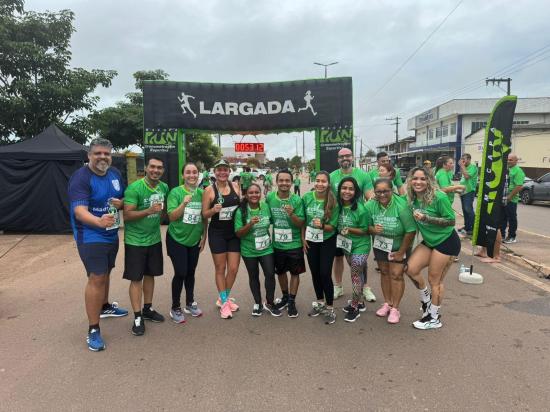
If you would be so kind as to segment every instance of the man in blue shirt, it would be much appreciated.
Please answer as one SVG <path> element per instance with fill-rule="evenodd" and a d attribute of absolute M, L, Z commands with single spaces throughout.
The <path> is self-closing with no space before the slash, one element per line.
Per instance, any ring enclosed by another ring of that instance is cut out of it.
<path fill-rule="evenodd" d="M 129 314 L 126 310 L 119 308 L 116 303 L 108 303 L 110 272 L 114 266 L 119 244 L 118 236 L 119 218 L 119 211 L 123 206 L 123 198 L 124 189 L 121 175 L 119 171 L 110 167 L 112 162 L 111 154 L 112 145 L 109 140 L 98 138 L 92 140 L 88 154 L 89 164 L 79 169 L 71 176 L 68 189 L 71 222 L 79 254 L 88 275 L 88 280 L 85 290 L 85 303 L 89 324 L 87 341 L 89 350 L 98 351 L 105 349 L 105 345 L 100 334 L 99 319 L 106 317 L 120 317 Z"/>

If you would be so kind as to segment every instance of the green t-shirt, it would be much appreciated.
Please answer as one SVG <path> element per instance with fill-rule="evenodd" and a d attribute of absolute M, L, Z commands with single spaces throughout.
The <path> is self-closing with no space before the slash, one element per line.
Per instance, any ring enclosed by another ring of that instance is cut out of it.
<path fill-rule="evenodd" d="M 336 229 L 338 220 L 338 208 L 339 207 L 335 206 L 328 221 L 324 221 L 324 210 L 325 200 L 318 200 L 315 194 L 315 191 L 306 192 L 302 198 L 306 221 L 307 226 L 315 227 L 311 223 L 314 218 L 320 218 L 323 223 L 328 224 L 332 226 Z M 329 232 L 323 231 L 323 241 L 329 238 L 335 234 L 335 230 Z"/>
<path fill-rule="evenodd" d="M 272 174 L 271 175 L 270 173 L 265 175 L 265 183 L 269 185 L 272 185 L 273 181 Z"/>
<path fill-rule="evenodd" d="M 302 247 L 301 234 L 301 229 L 295 226 L 290 217 L 283 208 L 283 204 L 290 204 L 293 208 L 296 216 L 301 219 L 305 218 L 302 200 L 297 194 L 291 194 L 288 199 L 281 201 L 276 192 L 270 192 L 266 198 L 266 202 L 270 208 L 273 222 L 273 247 L 276 249 L 286 250 L 300 248 Z"/>
<path fill-rule="evenodd" d="M 311 170 L 313 171 L 310 171 L 310 179 L 313 180 L 315 179 L 317 172 L 315 170 Z"/>
<path fill-rule="evenodd" d="M 252 173 L 248 172 L 241 172 L 240 175 L 240 183 L 243 189 L 247 189 L 251 184 L 253 180 L 253 176 Z"/>
<path fill-rule="evenodd" d="M 351 174 L 343 174 L 342 169 L 338 169 L 330 173 L 330 182 L 333 193 L 337 197 L 338 186 L 343 178 L 349 176 L 353 177 L 357 182 L 363 194 L 368 191 L 373 189 L 373 183 L 368 173 L 360 169 L 353 167 Z"/>
<path fill-rule="evenodd" d="M 452 171 L 448 171 L 442 168 L 440 169 L 439 169 L 435 176 L 435 178 L 438 184 L 441 189 L 452 185 L 452 179 L 453 175 Z M 452 206 L 454 199 L 455 193 L 453 192 L 449 192 L 451 193 L 445 193 L 447 196 Z"/>
<path fill-rule="evenodd" d="M 206 172 L 203 172 L 203 180 L 202 184 L 204 188 L 210 184 L 210 178 L 209 180 L 210 175 L 208 171 L 204 171 Z"/>
<path fill-rule="evenodd" d="M 383 225 L 383 232 L 381 236 L 393 239 L 392 251 L 396 251 L 400 249 L 405 233 L 416 232 L 417 228 L 412 212 L 406 201 L 403 197 L 393 194 L 388 206 L 385 209 L 379 202 L 374 199 L 369 200 L 366 204 L 366 207 L 369 212 L 369 226 L 373 226 L 377 224 Z"/>
<path fill-rule="evenodd" d="M 525 179 L 525 174 L 523 170 L 518 166 L 516 165 L 508 170 L 509 177 L 508 186 L 508 195 L 518 186 L 523 186 Z M 512 198 L 511 202 L 518 203 L 519 199 L 519 194 L 517 194 Z"/>
<path fill-rule="evenodd" d="M 464 194 L 466 194 L 472 192 L 476 190 L 477 183 L 478 169 L 476 165 L 471 163 L 467 166 L 466 165 L 466 170 L 470 178 L 466 179 L 463 175 L 460 181 L 460 184 L 465 186 L 465 189 Z"/>
<path fill-rule="evenodd" d="M 293 181 L 293 183 L 295 187 L 299 187 L 301 185 L 301 181 L 299 177 L 295 177 Z"/>
<path fill-rule="evenodd" d="M 413 205 L 414 209 L 418 210 L 422 213 L 432 217 L 436 217 L 448 219 L 455 219 L 455 215 L 448 198 L 445 193 L 438 190 L 436 190 L 434 199 L 430 205 L 425 206 L 420 204 L 417 198 L 414 200 Z M 430 247 L 435 247 L 447 239 L 454 230 L 454 226 L 440 226 L 415 220 L 417 226 L 422 235 L 424 242 Z"/>
<path fill-rule="evenodd" d="M 352 241 L 351 254 L 368 254 L 371 249 L 371 239 L 369 234 L 367 233 L 368 227 L 369 214 L 365 206 L 365 203 L 362 202 L 357 205 L 357 210 L 352 210 L 350 206 L 343 206 L 339 214 L 338 225 L 338 233 L 344 228 L 359 228 L 365 231 L 365 235 L 357 235 L 349 233 L 344 236 Z"/>
<path fill-rule="evenodd" d="M 393 180 L 392 181 L 394 187 L 399 188 L 403 185 L 402 177 L 401 176 L 399 168 L 395 168 L 395 176 Z M 372 181 L 372 182 L 374 186 L 375 181 L 379 178 L 379 172 L 378 168 L 375 168 L 369 171 L 369 175 Z"/>
<path fill-rule="evenodd" d="M 156 213 L 137 220 L 125 221 L 124 240 L 126 244 L 134 246 L 150 246 L 161 242 L 160 223 L 161 217 L 161 213 Z M 144 178 L 142 178 L 129 185 L 126 190 L 124 196 L 124 203 L 130 205 L 135 205 L 137 211 L 147 210 L 153 203 L 164 203 L 169 190 L 168 185 L 163 182 L 159 182 L 155 188 L 153 188 L 147 184 Z"/>
<path fill-rule="evenodd" d="M 271 224 L 271 216 L 269 207 L 266 203 L 262 201 L 257 209 L 248 208 L 246 223 L 250 222 L 251 218 L 255 216 L 260 216 L 260 221 L 252 227 L 248 233 L 244 237 L 240 238 L 241 255 L 245 257 L 255 257 L 264 256 L 273 253 L 273 248 L 269 228 Z M 239 207 L 235 213 L 234 226 L 236 232 L 243 227 L 241 207 Z"/>
<path fill-rule="evenodd" d="M 184 213 L 180 219 L 169 223 L 168 232 L 173 239 L 184 246 L 191 247 L 197 245 L 203 236 L 204 226 L 202 216 L 202 199 L 203 189 L 198 189 L 193 192 L 188 191 L 183 185 L 173 188 L 168 195 L 167 204 L 167 210 L 169 214 L 179 207 L 187 195 L 192 195 L 191 201 L 185 206 Z"/>

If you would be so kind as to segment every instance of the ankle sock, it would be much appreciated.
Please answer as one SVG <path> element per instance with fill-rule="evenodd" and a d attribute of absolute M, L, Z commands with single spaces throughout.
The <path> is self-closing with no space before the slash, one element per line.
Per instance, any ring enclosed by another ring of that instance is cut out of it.
<path fill-rule="evenodd" d="M 296 295 L 292 294 L 288 294 L 288 298 L 289 302 L 291 301 L 295 301 Z"/>
<path fill-rule="evenodd" d="M 100 329 L 99 324 L 95 324 L 93 325 L 89 325 L 89 328 L 88 333 L 89 333 L 94 329 L 98 331 L 100 331 Z"/>
<path fill-rule="evenodd" d="M 429 303 L 431 300 L 431 295 L 427 287 L 426 287 L 423 289 L 419 290 L 419 292 L 420 298 L 423 303 Z"/>
<path fill-rule="evenodd" d="M 226 290 L 223 290 L 219 292 L 219 296 L 222 303 L 223 304 L 225 304 L 227 301 L 228 297 L 227 292 Z"/>
<path fill-rule="evenodd" d="M 111 308 L 111 304 L 109 303 L 104 303 L 102 307 L 102 310 L 106 310 Z"/>
<path fill-rule="evenodd" d="M 433 319 L 437 319 L 439 318 L 439 314 L 440 306 L 434 305 L 432 304 L 429 309 L 430 314 L 432 318 Z"/>
<path fill-rule="evenodd" d="M 135 319 L 142 317 L 142 315 L 141 311 L 137 311 L 139 312 L 134 312 Z"/>
<path fill-rule="evenodd" d="M 151 311 L 152 303 L 147 303 L 149 304 L 144 304 L 143 311 Z"/>

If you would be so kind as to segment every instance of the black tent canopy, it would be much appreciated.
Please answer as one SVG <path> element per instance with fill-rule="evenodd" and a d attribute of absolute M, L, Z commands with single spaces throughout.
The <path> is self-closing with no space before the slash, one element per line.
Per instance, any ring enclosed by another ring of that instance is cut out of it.
<path fill-rule="evenodd" d="M 0 146 L 0 230 L 28 232 L 57 233 L 70 231 L 69 205 L 67 191 L 68 181 L 73 172 L 83 165 L 87 158 L 87 152 L 85 147 L 77 143 L 59 129 L 56 125 L 52 124 L 41 133 L 33 138 L 7 146 Z"/>

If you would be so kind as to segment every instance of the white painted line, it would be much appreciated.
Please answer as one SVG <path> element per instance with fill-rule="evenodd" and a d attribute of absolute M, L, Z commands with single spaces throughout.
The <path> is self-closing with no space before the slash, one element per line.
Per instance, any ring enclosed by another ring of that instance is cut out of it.
<path fill-rule="evenodd" d="M 498 263 L 490 264 L 514 277 L 527 283 L 531 285 L 539 288 L 549 293 L 550 293 L 550 284 L 541 281 L 519 272 L 502 264 Z M 470 255 L 472 254 L 472 250 L 467 248 L 463 246 L 462 250 Z"/>
<path fill-rule="evenodd" d="M 528 234 L 537 236 L 542 237 L 548 239 L 550 239 L 550 236 L 548 236 L 533 232 L 518 228 L 517 231 L 526 233 Z"/>

